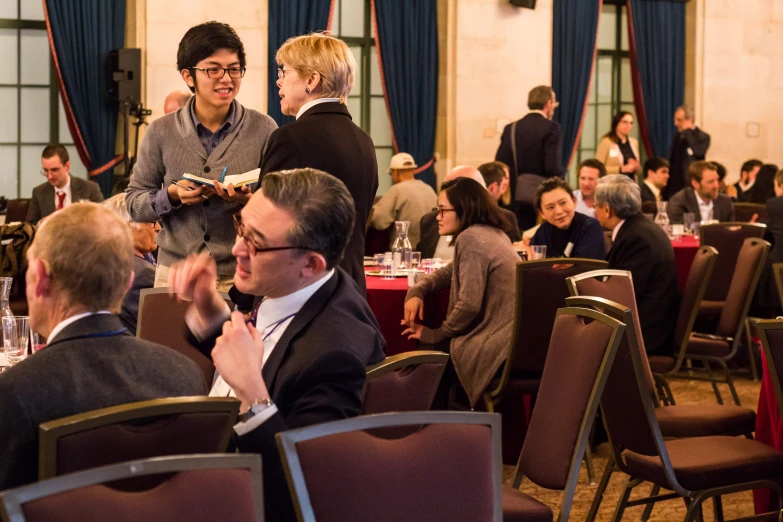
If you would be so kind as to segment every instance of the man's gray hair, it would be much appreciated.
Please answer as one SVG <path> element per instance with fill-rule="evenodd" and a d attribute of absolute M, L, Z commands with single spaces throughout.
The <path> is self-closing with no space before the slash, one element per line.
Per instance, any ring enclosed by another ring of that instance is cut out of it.
<path fill-rule="evenodd" d="M 528 108 L 531 110 L 542 110 L 545 106 L 554 96 L 554 90 L 549 86 L 537 86 L 530 91 L 528 97 Z"/>
<path fill-rule="evenodd" d="M 264 176 L 261 187 L 264 197 L 277 207 L 292 213 L 295 223 L 287 235 L 287 240 L 290 245 L 299 245 L 308 250 L 320 253 L 324 256 L 329 270 L 341 260 L 348 241 L 353 232 L 355 217 L 355 204 L 345 184 L 337 178 L 320 170 L 309 168 L 302 168 L 269 173 Z"/>
<path fill-rule="evenodd" d="M 695 118 L 695 112 L 693 107 L 687 104 L 684 104 L 677 108 L 679 109 L 676 110 L 682 110 L 684 113 L 684 118 L 690 120 L 694 120 Z"/>
<path fill-rule="evenodd" d="M 599 179 L 595 190 L 595 205 L 607 205 L 612 211 L 614 215 L 621 219 L 628 219 L 641 213 L 641 200 L 640 187 L 632 179 L 625 175 L 619 174 L 613 174 Z"/>
<path fill-rule="evenodd" d="M 118 217 L 134 228 L 139 224 L 133 220 L 129 214 L 126 203 L 125 193 L 120 193 L 115 195 L 103 202 L 103 205 L 113 211 Z"/>

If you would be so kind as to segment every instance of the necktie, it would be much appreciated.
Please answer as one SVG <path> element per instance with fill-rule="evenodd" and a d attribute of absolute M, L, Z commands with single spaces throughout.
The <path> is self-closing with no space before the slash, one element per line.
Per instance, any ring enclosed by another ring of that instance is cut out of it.
<path fill-rule="evenodd" d="M 62 210 L 64 207 L 64 201 L 66 196 L 65 192 L 58 192 L 57 194 L 58 200 L 56 210 Z"/>

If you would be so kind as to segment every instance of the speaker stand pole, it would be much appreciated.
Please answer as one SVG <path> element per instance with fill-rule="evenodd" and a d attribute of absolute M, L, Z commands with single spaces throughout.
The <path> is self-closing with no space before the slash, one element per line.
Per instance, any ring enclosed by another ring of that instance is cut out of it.
<path fill-rule="evenodd" d="M 127 98 L 123 103 L 124 131 L 123 147 L 124 151 L 124 157 L 123 161 L 124 167 L 124 177 L 128 177 L 130 175 L 129 170 L 130 166 L 129 149 L 129 142 L 130 124 L 129 120 L 130 116 L 130 104 Z"/>

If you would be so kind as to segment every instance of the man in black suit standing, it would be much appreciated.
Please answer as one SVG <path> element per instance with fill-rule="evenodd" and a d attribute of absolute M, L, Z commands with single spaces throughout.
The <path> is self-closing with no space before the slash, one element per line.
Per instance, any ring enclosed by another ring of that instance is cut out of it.
<path fill-rule="evenodd" d="M 718 167 L 713 163 L 705 161 L 699 161 L 692 164 L 689 169 L 689 176 L 691 187 L 685 188 L 671 196 L 667 208 L 667 212 L 672 223 L 683 223 L 683 215 L 687 212 L 695 214 L 695 221 L 699 222 L 711 220 L 724 221 L 735 221 L 735 210 L 730 198 L 719 193 L 720 185 L 718 171 Z"/>
<path fill-rule="evenodd" d="M 528 106 L 531 112 L 521 119 L 506 126 L 503 131 L 495 159 L 509 165 L 511 170 L 510 183 L 512 196 L 515 200 L 519 226 L 524 230 L 532 227 L 536 224 L 537 212 L 533 205 L 536 190 L 543 178 L 563 176 L 560 145 L 560 123 L 551 121 L 558 103 L 552 88 L 548 86 L 538 86 L 531 90 L 528 97 Z"/>
<path fill-rule="evenodd" d="M 631 271 L 644 344 L 648 354 L 672 355 L 674 347 L 674 336 L 680 302 L 675 258 L 671 242 L 662 228 L 641 214 L 641 201 L 639 185 L 625 175 L 609 175 L 599 180 L 595 194 L 596 217 L 604 228 L 612 231 L 613 243 L 607 257 L 610 269 Z"/>
<path fill-rule="evenodd" d="M 169 348 L 138 339 L 128 333 L 114 312 L 118 311 L 131 281 L 133 265 L 133 241 L 128 225 L 101 204 L 79 204 L 55 213 L 40 227 L 28 252 L 29 267 L 25 276 L 30 328 L 49 340 L 46 347 L 0 374 L 0 436 L 3 442 L 0 452 L 0 490 L 36 481 L 38 466 L 38 428 L 41 423 L 88 411 L 133 402 L 167 397 L 204 395 L 207 391 L 202 372 L 194 362 Z"/>
<path fill-rule="evenodd" d="M 695 161 L 705 160 L 707 151 L 710 145 L 710 136 L 695 125 L 695 114 L 693 108 L 688 105 L 683 105 L 674 112 L 674 124 L 677 130 L 672 139 L 669 151 L 670 172 L 671 176 L 663 198 L 670 199 L 672 195 L 689 185 L 688 173 L 690 165 Z"/>
<path fill-rule="evenodd" d="M 103 196 L 99 186 L 94 182 L 70 176 L 70 166 L 69 155 L 65 147 L 59 144 L 50 144 L 43 149 L 41 162 L 42 166 L 41 173 L 46 176 L 47 182 L 37 186 L 33 190 L 31 200 L 27 212 L 26 221 L 36 224 L 40 220 L 83 199 L 95 202 L 103 202 Z"/>
<path fill-rule="evenodd" d="M 643 167 L 644 175 L 644 181 L 640 186 L 642 203 L 650 202 L 655 203 L 663 201 L 663 192 L 667 185 L 670 175 L 670 165 L 669 161 L 661 157 L 656 156 L 647 159 Z"/>
<path fill-rule="evenodd" d="M 235 285 L 239 291 L 257 297 L 249 324 L 240 312 L 231 313 L 215 287 L 215 262 L 207 255 L 193 256 L 173 267 L 169 283 L 171 290 L 194 303 L 185 318 L 203 353 L 211 357 L 219 374 L 210 395 L 235 396 L 242 402 L 240 421 L 235 427 L 239 451 L 262 454 L 267 519 L 275 521 L 296 520 L 275 441 L 275 434 L 285 430 L 359 415 L 362 389 L 366 378 L 366 367 L 384 359 L 385 343 L 370 307 L 352 279 L 337 265 L 348 242 L 355 215 L 354 204 L 343 182 L 315 168 L 267 173 L 261 186 L 237 218 L 237 239 L 232 252 L 237 257 Z"/>

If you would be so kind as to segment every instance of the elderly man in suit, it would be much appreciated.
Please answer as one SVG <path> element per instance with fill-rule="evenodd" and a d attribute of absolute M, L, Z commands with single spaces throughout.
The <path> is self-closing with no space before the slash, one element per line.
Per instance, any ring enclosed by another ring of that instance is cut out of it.
<path fill-rule="evenodd" d="M 28 253 L 29 267 L 25 276 L 30 328 L 49 340 L 46 347 L 0 374 L 0 436 L 3 442 L 0 452 L 0 490 L 36 481 L 38 465 L 38 427 L 41 423 L 92 410 L 138 401 L 167 397 L 205 395 L 206 389 L 203 374 L 194 362 L 168 348 L 138 339 L 129 334 L 116 315 L 132 279 L 133 247 L 131 233 L 126 223 L 103 206 L 90 203 L 76 205 L 54 214 L 40 227 Z"/>
<path fill-rule="evenodd" d="M 443 259 L 452 259 L 454 254 L 454 247 L 450 246 L 451 236 L 440 236 L 438 230 L 437 216 L 439 211 L 437 209 L 426 214 L 421 218 L 420 229 L 420 240 L 416 248 L 422 254 L 422 258 L 430 258 L 435 257 Z M 446 175 L 444 182 L 453 180 L 462 177 L 470 178 L 487 188 L 484 178 L 479 170 L 473 167 L 461 165 L 454 168 Z M 510 227 L 506 234 L 512 243 L 520 240 L 521 234 L 515 214 L 508 210 L 501 208 L 501 212 L 509 223 Z"/>
<path fill-rule="evenodd" d="M 70 176 L 70 166 L 69 155 L 65 147 L 59 144 L 50 144 L 45 147 L 42 153 L 42 174 L 46 176 L 48 181 L 34 188 L 27 215 L 26 221 L 36 223 L 58 210 L 69 207 L 72 203 L 84 199 L 94 202 L 103 202 L 103 196 L 99 186 L 94 182 Z"/>
<path fill-rule="evenodd" d="M 664 200 L 669 199 L 677 192 L 688 185 L 689 178 L 688 174 L 690 165 L 696 161 L 705 160 L 711 142 L 710 135 L 697 127 L 695 123 L 695 111 L 690 105 L 683 105 L 676 109 L 673 122 L 678 131 L 673 135 L 669 151 L 669 157 L 671 176 L 664 192 Z"/>
<path fill-rule="evenodd" d="M 563 176 L 560 146 L 560 123 L 551 121 L 558 103 L 553 89 L 548 86 L 537 86 L 528 93 L 528 107 L 531 112 L 519 120 L 506 126 L 503 131 L 495 159 L 509 165 L 511 169 L 510 183 L 512 196 L 515 201 L 519 225 L 523 230 L 533 227 L 536 223 L 537 213 L 533 205 L 536 189 L 543 178 Z"/>
<path fill-rule="evenodd" d="M 678 315 L 680 300 L 674 252 L 670 240 L 662 228 L 642 214 L 640 188 L 633 180 L 623 174 L 605 176 L 598 182 L 595 194 L 596 217 L 604 228 L 612 231 L 613 244 L 607 256 L 610 269 L 631 271 L 643 339 L 647 353 L 671 355 L 674 345 L 674 336 Z"/>
<path fill-rule="evenodd" d="M 700 161 L 692 163 L 688 172 L 691 187 L 684 188 L 670 198 L 667 208 L 667 212 L 672 223 L 683 223 L 683 214 L 689 212 L 695 214 L 695 221 L 700 222 L 711 220 L 724 221 L 733 221 L 735 217 L 735 210 L 730 198 L 719 193 L 720 186 L 718 168 L 714 163 L 706 161 Z"/>
<path fill-rule="evenodd" d="M 354 203 L 343 181 L 316 169 L 299 169 L 265 174 L 262 185 L 236 219 L 237 237 L 232 253 L 237 257 L 235 283 L 239 291 L 256 297 L 249 324 L 240 312 L 231 312 L 215 288 L 215 262 L 207 255 L 192 257 L 173 267 L 169 289 L 194 303 L 185 318 L 204 355 L 211 356 L 219 375 L 210 395 L 236 397 L 242 402 L 240 421 L 235 427 L 239 451 L 262 454 L 267 515 L 269 520 L 296 520 L 275 442 L 275 434 L 285 430 L 359 415 L 361 407 L 361 393 L 366 377 L 366 367 L 384 359 L 385 342 L 373 314 L 352 278 L 338 265 L 350 237 L 355 216 Z"/>

